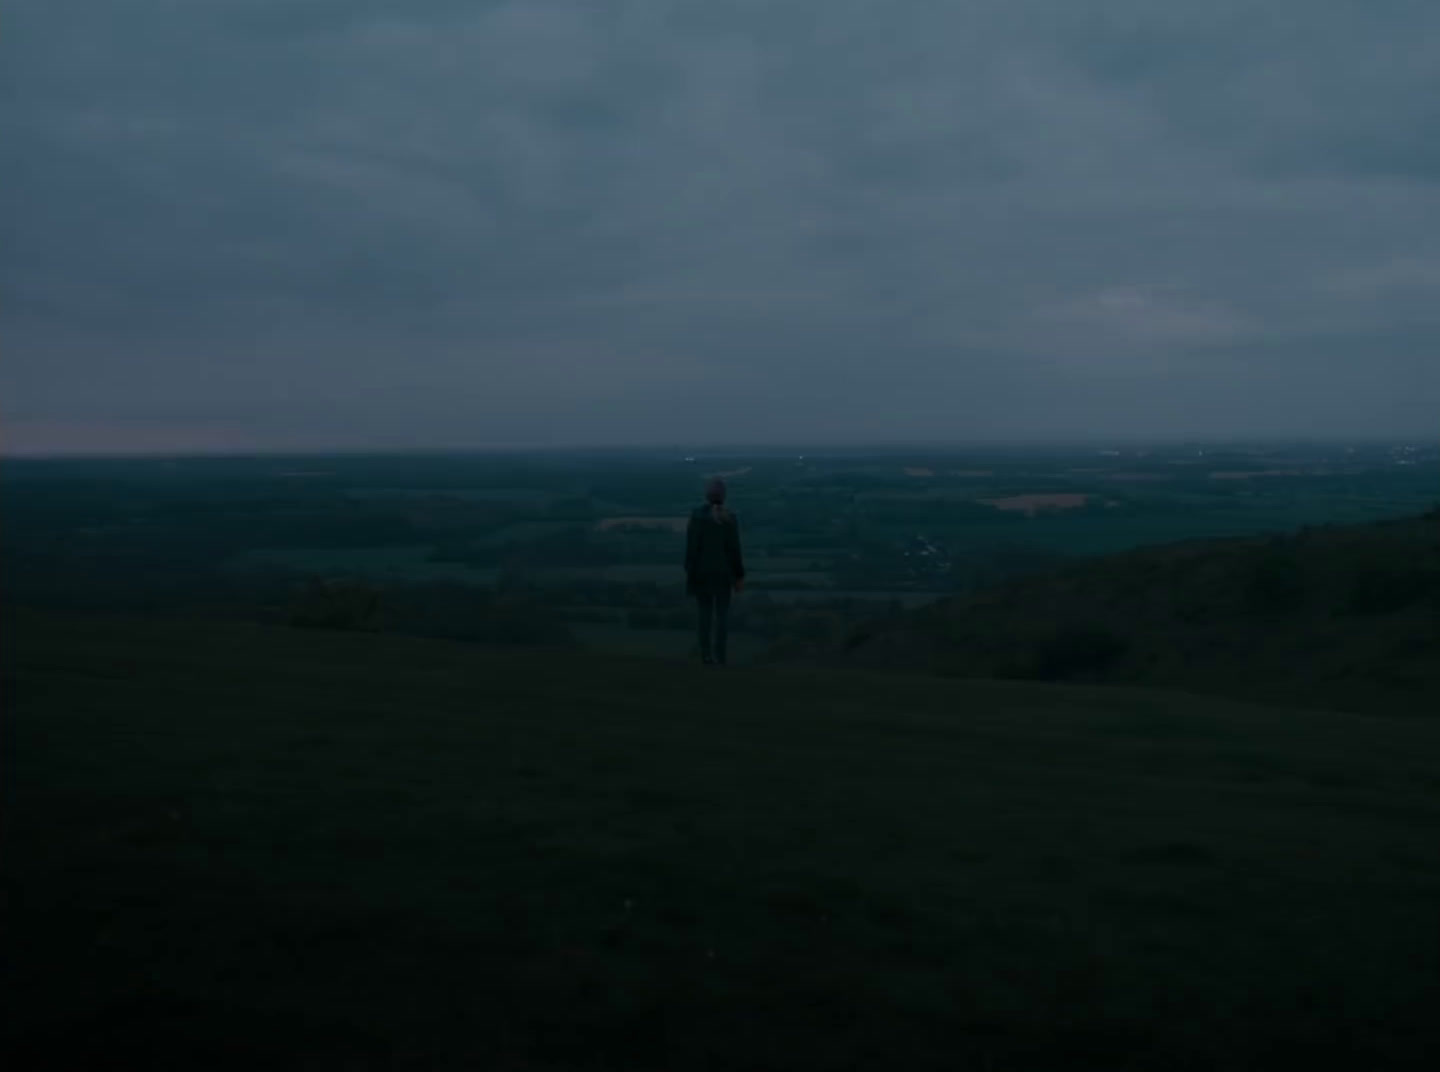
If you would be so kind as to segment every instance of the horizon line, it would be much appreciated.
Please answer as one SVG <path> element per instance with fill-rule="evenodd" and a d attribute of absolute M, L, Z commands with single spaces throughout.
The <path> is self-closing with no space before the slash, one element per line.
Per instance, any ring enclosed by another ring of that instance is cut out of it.
<path fill-rule="evenodd" d="M 674 452 L 686 456 L 705 454 L 768 453 L 798 454 L 849 451 L 941 450 L 1128 447 L 1134 448 L 1215 447 L 1344 446 L 1410 444 L 1440 445 L 1440 437 L 1432 432 L 1425 436 L 1397 434 L 1353 436 L 1241 435 L 1231 436 L 1146 436 L 1140 435 L 967 439 L 882 439 L 848 442 L 819 440 L 784 442 L 664 442 L 544 444 L 531 442 L 425 446 L 339 445 L 334 446 L 160 449 L 68 450 L 6 450 L 0 446 L 0 461 L 77 461 L 286 458 L 462 455 L 469 454 L 640 453 Z"/>

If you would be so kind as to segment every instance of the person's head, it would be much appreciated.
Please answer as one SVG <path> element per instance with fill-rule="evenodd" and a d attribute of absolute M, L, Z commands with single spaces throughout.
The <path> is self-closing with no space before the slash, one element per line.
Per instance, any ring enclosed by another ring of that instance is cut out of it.
<path fill-rule="evenodd" d="M 725 504 L 727 493 L 727 488 L 723 479 L 716 477 L 711 479 L 706 488 L 706 502 L 710 505 L 712 516 L 718 521 L 724 521 L 727 515 Z"/>

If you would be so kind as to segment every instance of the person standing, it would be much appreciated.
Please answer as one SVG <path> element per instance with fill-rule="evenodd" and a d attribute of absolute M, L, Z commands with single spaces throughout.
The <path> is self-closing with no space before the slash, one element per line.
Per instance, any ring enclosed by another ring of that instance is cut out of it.
<path fill-rule="evenodd" d="M 707 665 L 725 665 L 727 656 L 728 622 L 731 594 L 741 592 L 745 575 L 738 522 L 735 515 L 725 507 L 727 489 L 723 480 L 716 477 L 707 486 L 705 503 L 693 511 L 688 521 L 685 563 L 688 594 L 696 599 L 698 611 L 698 638 L 702 661 Z"/>

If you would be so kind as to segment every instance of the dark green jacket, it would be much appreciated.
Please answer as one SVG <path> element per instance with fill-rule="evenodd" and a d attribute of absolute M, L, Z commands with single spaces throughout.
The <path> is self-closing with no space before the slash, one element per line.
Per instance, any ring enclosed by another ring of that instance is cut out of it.
<path fill-rule="evenodd" d="M 727 511 L 725 521 L 719 523 L 714 519 L 711 507 L 707 504 L 694 509 L 688 521 L 685 564 L 688 591 L 693 594 L 700 587 L 729 587 L 745 577 L 738 522 L 734 514 Z"/>

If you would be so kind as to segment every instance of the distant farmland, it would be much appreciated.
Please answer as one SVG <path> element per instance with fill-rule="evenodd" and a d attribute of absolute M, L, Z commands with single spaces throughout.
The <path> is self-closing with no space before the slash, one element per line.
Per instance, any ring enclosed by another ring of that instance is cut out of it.
<path fill-rule="evenodd" d="M 601 531 L 630 528 L 647 528 L 667 530 L 675 532 L 684 532 L 687 526 L 687 518 L 661 517 L 611 517 L 597 522 L 597 528 Z"/>
<path fill-rule="evenodd" d="M 984 499 L 979 501 L 1001 510 L 1020 512 L 1031 514 L 1044 510 L 1063 510 L 1083 508 L 1093 496 L 1085 493 L 1057 493 L 1053 494 L 1032 494 L 1018 495 L 995 499 Z"/>

